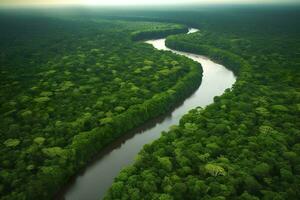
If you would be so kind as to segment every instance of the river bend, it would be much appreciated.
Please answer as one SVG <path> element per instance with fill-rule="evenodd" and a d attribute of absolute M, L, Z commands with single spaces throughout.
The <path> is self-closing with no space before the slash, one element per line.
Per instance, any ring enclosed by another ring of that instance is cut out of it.
<path fill-rule="evenodd" d="M 180 105 L 168 114 L 157 119 L 151 121 L 141 128 L 136 129 L 113 142 L 110 146 L 101 151 L 97 158 L 92 162 L 81 172 L 77 175 L 65 189 L 58 199 L 73 200 L 98 200 L 104 197 L 105 194 L 113 182 L 114 178 L 117 176 L 121 169 L 133 163 L 135 157 L 145 144 L 149 143 L 160 137 L 162 131 L 167 131 L 170 126 L 178 124 L 181 117 L 190 110 L 199 106 L 204 107 L 213 102 L 213 98 L 222 94 L 226 88 L 231 88 L 236 79 L 232 71 L 228 70 L 223 66 L 214 62 L 208 58 L 204 56 L 172 50 L 165 46 L 165 39 L 146 40 L 146 43 L 151 44 L 158 50 L 168 50 L 178 54 L 183 55 L 197 62 L 201 63 L 203 70 L 202 82 L 198 89 Z M 196 29 L 190 28 L 188 34 L 189 34 L 199 31 Z"/>

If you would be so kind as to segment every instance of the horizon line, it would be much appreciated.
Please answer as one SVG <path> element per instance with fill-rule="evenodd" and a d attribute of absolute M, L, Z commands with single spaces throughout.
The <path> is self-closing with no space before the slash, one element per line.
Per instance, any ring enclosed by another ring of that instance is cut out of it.
<path fill-rule="evenodd" d="M 300 2 L 296 1 L 292 2 L 291 1 L 289 2 L 264 2 L 260 3 L 254 2 L 253 3 L 249 2 L 245 2 L 245 3 L 241 2 L 237 3 L 238 2 L 232 3 L 209 3 L 211 2 L 205 3 L 174 3 L 154 3 L 132 4 L 95 4 L 73 3 L 32 3 L 22 4 L 16 3 L 0 4 L 0 7 L 11 7 L 13 8 L 20 7 L 24 8 L 29 7 L 134 7 L 153 6 L 157 7 L 162 6 L 236 6 L 257 5 L 279 5 L 300 5 Z"/>

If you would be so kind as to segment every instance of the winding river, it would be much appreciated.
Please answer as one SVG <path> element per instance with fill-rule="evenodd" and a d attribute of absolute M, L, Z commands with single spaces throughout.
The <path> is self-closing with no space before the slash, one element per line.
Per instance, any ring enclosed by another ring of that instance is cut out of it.
<path fill-rule="evenodd" d="M 133 163 L 135 157 L 145 144 L 149 143 L 160 137 L 162 131 L 167 131 L 170 126 L 173 125 L 178 124 L 181 117 L 191 109 L 199 106 L 204 107 L 213 102 L 213 97 L 221 95 L 225 89 L 230 88 L 236 80 L 234 74 L 223 66 L 216 63 L 204 56 L 177 51 L 169 49 L 165 45 L 165 39 L 148 40 L 145 42 L 153 45 L 157 50 L 168 50 L 178 54 L 183 55 L 201 64 L 203 68 L 203 75 L 202 82 L 199 88 L 179 106 L 166 115 L 152 121 L 140 128 L 136 129 L 120 138 L 100 153 L 95 160 L 88 165 L 85 169 L 76 176 L 59 196 L 57 199 L 74 200 L 98 200 L 104 197 L 105 193 L 109 188 L 121 169 Z M 196 32 L 199 30 L 191 28 L 187 34 Z"/>

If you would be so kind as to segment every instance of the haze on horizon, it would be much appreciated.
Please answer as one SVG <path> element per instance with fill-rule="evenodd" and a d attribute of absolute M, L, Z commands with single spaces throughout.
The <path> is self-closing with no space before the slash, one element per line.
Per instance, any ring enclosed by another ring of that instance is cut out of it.
<path fill-rule="evenodd" d="M 300 2 L 297 0 L 0 0 L 0 5 L 151 5 L 182 4 L 275 4 L 296 3 Z"/>

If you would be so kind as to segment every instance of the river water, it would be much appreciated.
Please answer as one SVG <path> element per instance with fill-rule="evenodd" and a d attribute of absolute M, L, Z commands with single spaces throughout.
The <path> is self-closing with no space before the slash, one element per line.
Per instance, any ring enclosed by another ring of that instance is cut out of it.
<path fill-rule="evenodd" d="M 198 89 L 180 105 L 168 114 L 157 119 L 151 121 L 141 128 L 136 129 L 113 142 L 110 146 L 105 149 L 81 172 L 75 177 L 73 179 L 57 199 L 74 200 L 101 200 L 113 182 L 113 179 L 117 176 L 121 169 L 133 163 L 135 157 L 145 144 L 149 143 L 160 137 L 162 131 L 167 131 L 170 126 L 178 124 L 181 117 L 190 110 L 199 106 L 204 107 L 213 102 L 213 98 L 222 94 L 226 88 L 231 88 L 236 79 L 233 73 L 221 65 L 214 62 L 208 58 L 200 55 L 171 50 L 165 46 L 165 39 L 146 40 L 146 43 L 151 44 L 158 50 L 168 50 L 178 54 L 183 55 L 197 62 L 201 63 L 203 70 L 202 82 Z M 187 34 L 190 34 L 199 31 L 196 29 L 191 28 Z"/>

